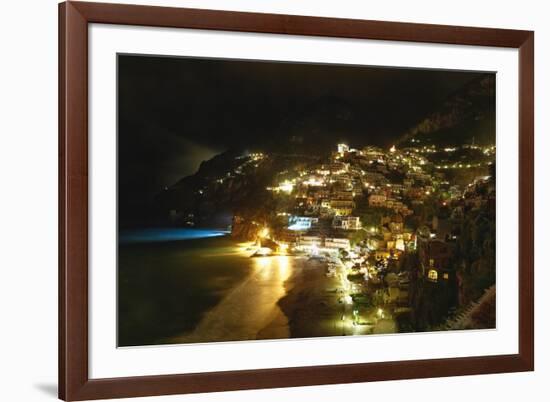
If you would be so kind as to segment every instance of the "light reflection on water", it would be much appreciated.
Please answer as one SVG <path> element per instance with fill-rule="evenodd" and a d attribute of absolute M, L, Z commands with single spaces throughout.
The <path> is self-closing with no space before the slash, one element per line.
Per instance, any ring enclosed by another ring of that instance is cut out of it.
<path fill-rule="evenodd" d="M 268 257 L 244 257 L 250 258 L 253 268 L 251 274 L 239 285 L 235 288 L 211 310 L 204 317 L 194 330 L 189 334 L 173 339 L 178 342 L 205 342 L 256 339 L 261 331 L 270 338 L 289 338 L 288 321 L 278 306 L 277 302 L 286 295 L 285 283 L 290 277 L 294 269 L 301 269 L 303 262 L 302 258 L 286 256 L 270 256 Z M 244 256 L 251 254 L 241 248 L 240 252 Z"/>
<path fill-rule="evenodd" d="M 286 277 L 287 279 L 289 275 L 289 257 L 285 256 L 279 256 L 277 257 L 279 269 L 281 275 Z"/>
<path fill-rule="evenodd" d="M 282 256 L 274 256 L 270 257 L 254 257 L 255 269 L 264 281 L 276 281 L 282 285 L 282 292 L 284 296 L 284 282 L 289 278 L 291 273 L 290 268 L 291 263 L 289 259 L 294 257 Z M 273 292 L 275 292 L 274 288 Z"/>

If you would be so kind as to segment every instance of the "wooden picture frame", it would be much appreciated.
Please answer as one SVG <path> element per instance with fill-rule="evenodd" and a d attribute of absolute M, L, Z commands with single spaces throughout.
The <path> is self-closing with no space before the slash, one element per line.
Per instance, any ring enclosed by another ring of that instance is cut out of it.
<path fill-rule="evenodd" d="M 66 2 L 59 5 L 59 398 L 66 400 L 80 400 L 267 388 L 494 373 L 529 371 L 534 369 L 534 84 L 534 32 L 527 31 L 312 17 L 96 3 Z M 519 48 L 519 228 L 521 232 L 519 239 L 519 354 L 507 355 L 285 368 L 222 372 L 97 379 L 90 379 L 88 372 L 88 98 L 88 26 L 92 23 L 200 29 L 383 40 Z"/>

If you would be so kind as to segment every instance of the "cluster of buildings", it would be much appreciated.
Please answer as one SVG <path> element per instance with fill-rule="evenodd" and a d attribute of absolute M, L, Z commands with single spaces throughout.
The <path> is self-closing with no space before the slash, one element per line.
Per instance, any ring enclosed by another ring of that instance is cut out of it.
<path fill-rule="evenodd" d="M 318 247 L 332 249 L 349 249 L 354 245 L 350 240 L 357 231 L 365 231 L 368 238 L 364 243 L 380 257 L 388 257 L 404 249 L 412 240 L 414 234 L 404 228 L 403 218 L 414 213 L 407 201 L 420 203 L 433 192 L 436 183 L 433 177 L 425 173 L 421 167 L 428 162 L 420 153 L 409 150 L 398 150 L 394 147 L 387 151 L 371 146 L 360 149 L 351 148 L 345 144 L 338 144 L 336 149 L 327 160 L 293 172 L 284 172 L 284 177 L 278 184 L 267 189 L 277 194 L 289 197 L 292 206 L 277 214 L 287 220 L 286 229 L 281 236 L 281 240 L 292 246 L 303 247 Z M 383 212 L 383 219 L 373 227 L 365 227 L 361 214 L 373 208 L 380 208 Z"/>
<path fill-rule="evenodd" d="M 459 217 L 465 209 L 480 207 L 487 201 L 487 197 L 480 197 L 475 189 L 488 178 L 479 179 L 465 189 L 448 183 L 444 175 L 426 167 L 432 165 L 424 154 L 439 152 L 455 152 L 454 148 L 438 149 L 434 147 L 396 149 L 392 147 L 388 150 L 370 146 L 362 149 L 351 148 L 345 144 L 338 144 L 337 148 L 324 163 L 311 164 L 294 172 L 285 172 L 286 176 L 278 185 L 267 189 L 287 197 L 286 210 L 278 211 L 286 226 L 279 238 L 290 246 L 308 250 L 325 249 L 363 252 L 381 260 L 396 258 L 407 250 L 418 250 L 422 265 L 422 272 L 431 280 L 446 280 L 450 273 L 445 272 L 446 260 L 453 247 L 448 241 L 457 240 L 454 235 L 437 223 L 422 227 L 421 234 L 405 226 L 405 220 L 414 213 L 413 208 L 435 198 L 452 208 L 451 219 Z M 380 212 L 379 222 L 365 222 L 362 215 L 374 209 Z M 483 153 L 494 154 L 494 147 L 487 147 Z M 355 234 L 360 231 L 364 232 L 363 237 Z"/>
<path fill-rule="evenodd" d="M 276 183 L 266 189 L 274 193 L 276 221 L 268 237 L 280 250 L 326 256 L 329 261 L 337 261 L 340 268 L 333 270 L 329 262 L 327 276 L 341 278 L 347 304 L 353 304 L 355 309 L 362 303 L 351 297 L 370 297 L 380 314 L 410 311 L 414 303 L 409 299 L 419 292 L 408 291 L 414 278 L 410 273 L 415 272 L 423 279 L 420 286 L 430 287 L 429 294 L 456 295 L 460 280 L 454 269 L 452 261 L 460 234 L 456 229 L 469 211 L 496 204 L 494 179 L 488 176 L 479 177 L 468 185 L 450 184 L 437 166 L 426 158 L 428 154 L 457 152 L 455 148 L 440 149 L 432 147 L 398 149 L 392 146 L 389 150 L 369 146 L 361 149 L 351 148 L 345 144 L 338 144 L 337 148 L 328 158 L 303 164 L 293 170 L 287 170 L 276 176 Z M 489 156 L 494 155 L 495 147 L 485 147 L 482 152 Z M 409 251 L 415 252 L 410 260 L 402 256 Z M 441 303 L 452 304 L 448 299 L 442 299 Z M 366 317 L 371 313 L 358 312 Z M 419 282 L 414 281 L 415 290 Z"/>
<path fill-rule="evenodd" d="M 487 186 L 489 177 L 478 178 L 466 188 L 450 184 L 425 155 L 438 152 L 456 152 L 455 148 L 438 149 L 434 147 L 396 149 L 392 147 L 388 150 L 370 146 L 360 149 L 351 148 L 345 144 L 338 144 L 336 150 L 326 159 L 280 173 L 277 185 L 266 188 L 285 202 L 277 203 L 282 206 L 276 212 L 282 228 L 273 232 L 274 240 L 287 247 L 313 253 L 345 250 L 366 262 L 370 257 L 387 267 L 389 260 L 398 260 L 405 251 L 418 251 L 420 273 L 430 281 L 439 282 L 454 279 L 448 263 L 457 237 L 447 222 L 441 221 L 435 216 L 429 224 L 424 220 L 415 230 L 404 224 L 408 217 L 414 218 L 414 208 L 427 202 L 440 204 L 450 209 L 449 221 L 461 218 L 466 210 L 482 207 L 491 201 L 491 192 L 479 192 L 480 186 Z M 494 155 L 494 147 L 485 147 L 483 153 Z M 372 211 L 377 211 L 376 221 L 372 221 Z"/>

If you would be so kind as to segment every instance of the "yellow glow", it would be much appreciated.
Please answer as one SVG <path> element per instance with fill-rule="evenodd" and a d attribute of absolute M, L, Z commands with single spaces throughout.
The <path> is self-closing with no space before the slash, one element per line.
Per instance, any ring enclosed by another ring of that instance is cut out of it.
<path fill-rule="evenodd" d="M 269 234 L 269 230 L 268 228 L 264 228 L 260 230 L 259 235 L 260 238 L 266 238 Z"/>
<path fill-rule="evenodd" d="M 256 263 L 259 268 L 265 268 L 269 266 L 270 264 L 270 257 L 258 257 L 254 259 Z"/>
<path fill-rule="evenodd" d="M 277 260 L 279 272 L 283 277 L 288 277 L 289 270 L 290 266 L 289 257 L 285 256 L 279 256 L 278 255 Z"/>
<path fill-rule="evenodd" d="M 282 243 L 280 244 L 279 245 L 279 253 L 284 254 L 286 254 L 288 250 L 289 247 L 288 244 Z"/>
<path fill-rule="evenodd" d="M 254 257 L 254 263 L 256 272 L 260 275 L 261 280 L 266 281 L 276 281 L 282 284 L 280 290 L 281 296 L 285 294 L 285 290 L 283 284 L 288 279 L 291 274 L 291 263 L 292 265 L 291 257 L 287 256 L 279 256 L 271 257 L 268 256 L 264 257 Z"/>
<path fill-rule="evenodd" d="M 394 144 L 390 149 L 391 154 L 392 153 L 396 152 L 396 148 Z"/>
<path fill-rule="evenodd" d="M 272 249 L 265 247 L 261 247 L 256 251 L 257 255 L 267 256 L 267 255 L 271 254 Z"/>
<path fill-rule="evenodd" d="M 278 189 L 280 191 L 287 192 L 285 193 L 290 193 L 293 191 L 294 185 L 291 181 L 286 180 L 279 184 Z"/>
<path fill-rule="evenodd" d="M 395 248 L 398 250 L 404 251 L 405 249 L 405 245 L 403 239 L 397 239 L 396 241 Z"/>
<path fill-rule="evenodd" d="M 435 270 L 433 269 L 428 271 L 428 277 L 430 280 L 437 281 L 438 277 L 438 272 Z"/>
<path fill-rule="evenodd" d="M 303 184 L 310 186 L 324 186 L 324 182 L 321 180 L 317 180 L 313 178 L 310 178 L 310 179 L 303 182 Z"/>

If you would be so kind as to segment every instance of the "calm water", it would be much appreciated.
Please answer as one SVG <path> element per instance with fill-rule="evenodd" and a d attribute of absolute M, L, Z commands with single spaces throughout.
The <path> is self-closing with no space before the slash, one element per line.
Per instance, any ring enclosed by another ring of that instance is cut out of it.
<path fill-rule="evenodd" d="M 288 337 L 287 323 L 276 302 L 285 295 L 284 283 L 289 277 L 292 263 L 296 266 L 298 262 L 287 257 L 249 258 L 251 252 L 235 242 L 222 232 L 191 229 L 150 230 L 121 233 L 119 247 L 119 300 L 118 311 L 119 327 L 118 342 L 119 346 L 248 339 L 253 339 L 267 326 L 271 332 L 268 337 Z"/>

